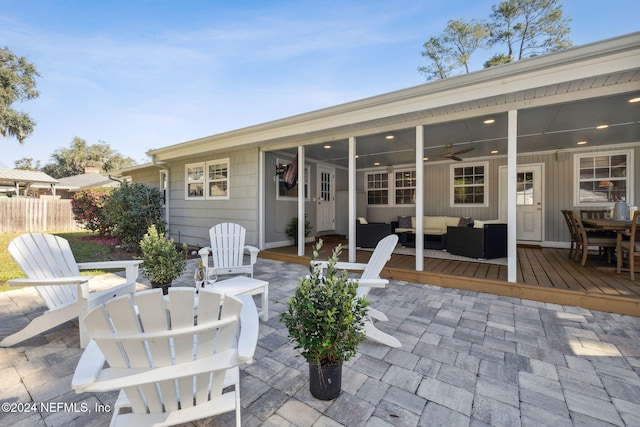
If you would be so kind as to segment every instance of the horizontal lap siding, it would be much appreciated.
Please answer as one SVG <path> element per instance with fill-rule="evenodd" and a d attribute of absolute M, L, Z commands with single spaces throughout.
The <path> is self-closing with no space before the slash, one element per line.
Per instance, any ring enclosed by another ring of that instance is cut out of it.
<path fill-rule="evenodd" d="M 243 150 L 187 159 L 171 163 L 170 206 L 170 236 L 175 239 L 191 245 L 202 246 L 209 245 L 209 238 L 208 231 L 213 225 L 223 222 L 235 222 L 247 228 L 246 244 L 258 245 L 258 164 L 259 154 L 257 149 Z M 228 158 L 230 163 L 229 192 L 230 196 L 229 200 L 185 200 L 185 165 L 205 161 Z"/>

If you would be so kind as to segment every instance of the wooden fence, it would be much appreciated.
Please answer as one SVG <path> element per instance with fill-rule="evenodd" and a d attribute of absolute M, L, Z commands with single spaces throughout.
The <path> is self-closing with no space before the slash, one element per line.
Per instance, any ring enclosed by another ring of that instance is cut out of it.
<path fill-rule="evenodd" d="M 8 198 L 2 197 L 0 200 L 0 233 L 21 233 L 30 232 L 63 231 L 81 230 L 82 228 L 75 222 L 71 208 L 71 200 L 66 200 L 47 198 L 32 198 L 14 197 Z"/>

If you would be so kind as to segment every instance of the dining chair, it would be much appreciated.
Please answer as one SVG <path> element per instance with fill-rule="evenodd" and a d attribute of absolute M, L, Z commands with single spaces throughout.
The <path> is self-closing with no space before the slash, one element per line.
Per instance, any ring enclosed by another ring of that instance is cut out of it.
<path fill-rule="evenodd" d="M 606 211 L 601 209 L 580 209 L 580 217 L 584 219 L 592 219 L 599 218 L 603 219 L 606 218 Z"/>
<path fill-rule="evenodd" d="M 617 239 L 609 236 L 605 236 L 595 233 L 588 233 L 585 228 L 579 215 L 576 214 L 575 211 L 570 211 L 574 222 L 576 235 L 579 237 L 579 243 L 578 252 L 582 255 L 580 265 L 584 266 L 587 259 L 589 246 L 595 246 L 599 248 L 604 248 L 607 254 L 607 261 L 610 265 L 612 257 L 612 251 L 617 245 Z"/>
<path fill-rule="evenodd" d="M 640 227 L 638 227 L 638 223 L 640 220 L 640 211 L 636 210 L 633 215 L 631 223 L 631 228 L 628 234 L 628 240 L 626 239 L 625 232 L 618 232 L 617 241 L 617 272 L 620 273 L 622 266 L 625 252 L 627 254 L 630 273 L 630 280 L 634 281 L 634 260 L 636 257 L 640 257 Z"/>
<path fill-rule="evenodd" d="M 572 211 L 564 209 L 561 212 L 564 218 L 568 228 L 570 236 L 570 242 L 569 259 L 574 258 L 577 254 L 578 249 L 579 245 L 579 237 L 577 236 L 576 229 L 573 218 Z"/>

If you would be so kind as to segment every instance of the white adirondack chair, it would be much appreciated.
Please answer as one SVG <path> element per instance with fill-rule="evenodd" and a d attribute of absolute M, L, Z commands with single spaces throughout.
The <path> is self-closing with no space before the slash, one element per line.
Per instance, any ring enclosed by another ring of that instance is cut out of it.
<path fill-rule="evenodd" d="M 227 296 L 208 290 L 202 290 L 198 293 L 192 288 L 169 289 L 168 296 L 163 297 L 161 290 L 149 290 L 115 299 L 95 309 L 87 316 L 86 321 L 92 340 L 80 359 L 72 380 L 72 386 L 77 393 L 120 390 L 111 422 L 111 426 L 160 426 L 180 424 L 236 410 L 236 425 L 240 425 L 239 365 L 252 362 L 258 338 L 258 320 L 256 307 L 250 296 L 235 297 Z M 234 390 L 222 390 L 232 385 Z M 106 360 L 109 367 L 103 366 Z"/>
<path fill-rule="evenodd" d="M 253 266 L 257 260 L 259 249 L 253 246 L 245 245 L 246 230 L 243 226 L 233 223 L 221 223 L 214 226 L 209 230 L 211 246 L 203 248 L 198 252 L 202 258 L 204 266 L 208 266 L 208 254 L 211 253 L 212 259 L 212 267 L 217 275 L 244 274 L 248 274 L 253 278 Z M 244 264 L 244 255 L 247 251 L 250 256 L 249 264 Z"/>
<path fill-rule="evenodd" d="M 138 268 L 142 261 L 135 260 L 82 263 L 76 262 L 67 240 L 50 234 L 32 233 L 18 236 L 11 241 L 8 247 L 9 253 L 27 276 L 27 279 L 12 279 L 7 282 L 13 286 L 35 286 L 49 309 L 40 316 L 35 318 L 23 329 L 5 338 L 0 342 L 0 346 L 7 347 L 23 341 L 77 317 L 79 318 L 80 341 L 82 349 L 90 342 L 83 321 L 89 310 L 117 296 L 135 292 Z M 89 283 L 93 276 L 80 276 L 80 269 L 125 269 L 126 273 L 124 283 L 102 291 L 90 292 Z"/>
<path fill-rule="evenodd" d="M 358 263 L 340 262 L 336 263 L 336 268 L 352 271 L 362 271 L 358 283 L 358 289 L 357 293 L 358 297 L 366 297 L 372 287 L 384 287 L 388 284 L 389 280 L 380 278 L 380 274 L 385 265 L 390 258 L 398 241 L 398 235 L 392 234 L 379 241 L 370 258 L 368 263 Z M 388 321 L 388 317 L 383 313 L 369 306 L 366 320 L 364 326 L 367 338 L 381 343 L 391 347 L 398 348 L 402 346 L 398 339 L 376 328 L 373 322 L 373 319 L 380 321 Z M 326 261 L 313 261 L 325 266 L 327 265 Z"/>

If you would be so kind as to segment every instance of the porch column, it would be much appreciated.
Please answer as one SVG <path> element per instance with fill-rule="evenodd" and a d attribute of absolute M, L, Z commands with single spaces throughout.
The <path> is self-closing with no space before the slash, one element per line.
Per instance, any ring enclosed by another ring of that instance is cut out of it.
<path fill-rule="evenodd" d="M 510 110 L 508 113 L 508 144 L 507 157 L 508 161 L 507 166 L 507 240 L 508 270 L 508 281 L 514 283 L 517 281 L 517 240 L 516 236 L 517 232 L 516 213 L 517 157 L 517 110 Z"/>
<path fill-rule="evenodd" d="M 298 256 L 304 256 L 305 250 L 305 178 L 305 149 L 302 145 L 298 147 L 298 213 Z"/>
<path fill-rule="evenodd" d="M 423 234 L 424 199 L 424 126 L 420 125 L 416 127 L 416 144 L 415 153 L 416 175 L 416 195 L 415 199 L 416 233 L 415 237 L 416 271 L 424 271 L 424 232 Z"/>
<path fill-rule="evenodd" d="M 349 137 L 348 182 L 348 258 L 349 262 L 356 262 L 356 177 L 356 137 Z"/>
<path fill-rule="evenodd" d="M 258 165 L 258 231 L 258 248 L 262 250 L 265 248 L 266 233 L 265 222 L 265 193 L 266 189 L 265 168 L 266 155 L 263 149 L 259 148 Z"/>

